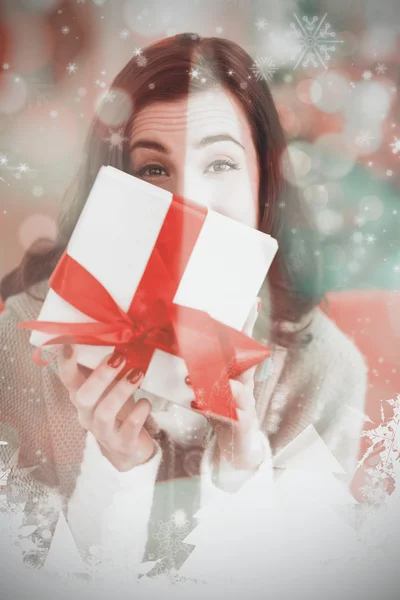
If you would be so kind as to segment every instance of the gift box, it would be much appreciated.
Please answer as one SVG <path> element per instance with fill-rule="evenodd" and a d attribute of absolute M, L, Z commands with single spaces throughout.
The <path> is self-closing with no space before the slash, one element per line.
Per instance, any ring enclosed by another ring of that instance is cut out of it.
<path fill-rule="evenodd" d="M 189 409 L 192 400 L 208 402 L 208 410 L 227 416 L 227 375 L 232 372 L 222 367 L 242 366 L 242 371 L 269 357 L 269 349 L 241 332 L 278 248 L 277 241 L 270 236 L 209 209 L 205 205 L 188 200 L 110 166 L 103 166 L 99 171 L 67 247 L 49 281 L 50 289 L 36 321 L 18 324 L 33 330 L 29 342 L 38 348 L 73 342 L 76 346 L 78 363 L 93 370 L 115 348 L 126 353 L 127 363 L 122 374 L 135 365 L 145 370 L 140 389 Z M 225 395 L 225 405 L 214 398 L 214 405 L 210 400 L 210 389 Z"/>

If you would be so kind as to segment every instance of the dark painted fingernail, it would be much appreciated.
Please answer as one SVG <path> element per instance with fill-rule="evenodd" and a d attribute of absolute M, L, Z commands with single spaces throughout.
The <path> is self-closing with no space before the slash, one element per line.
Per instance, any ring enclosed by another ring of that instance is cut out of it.
<path fill-rule="evenodd" d="M 107 362 L 107 365 L 113 368 L 117 368 L 121 365 L 124 360 L 124 355 L 118 351 L 114 351 L 112 355 L 110 357 Z"/>
<path fill-rule="evenodd" d="M 73 353 L 73 349 L 71 345 L 69 344 L 63 346 L 63 355 L 65 359 L 69 359 L 72 357 Z"/>
<path fill-rule="evenodd" d="M 132 370 L 128 372 L 127 377 L 128 381 L 133 384 L 137 383 L 143 374 L 142 370 L 138 368 L 133 368 Z"/>
<path fill-rule="evenodd" d="M 184 380 L 186 385 L 191 386 L 191 381 L 189 376 L 188 374 L 185 378 L 185 380 Z"/>

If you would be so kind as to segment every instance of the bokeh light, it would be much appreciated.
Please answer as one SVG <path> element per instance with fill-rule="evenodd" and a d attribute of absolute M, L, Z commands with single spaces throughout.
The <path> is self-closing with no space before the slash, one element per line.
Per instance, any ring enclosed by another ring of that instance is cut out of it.
<path fill-rule="evenodd" d="M 95 106 L 96 113 L 99 119 L 106 125 L 110 127 L 120 126 L 131 116 L 133 108 L 133 104 L 129 95 L 123 90 L 114 86 L 112 89 L 105 93 L 104 92 L 99 95 L 96 101 Z"/>

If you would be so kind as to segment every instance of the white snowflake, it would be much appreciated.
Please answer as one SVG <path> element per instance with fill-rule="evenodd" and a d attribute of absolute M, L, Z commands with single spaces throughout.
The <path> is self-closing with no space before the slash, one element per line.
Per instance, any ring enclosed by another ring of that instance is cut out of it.
<path fill-rule="evenodd" d="M 64 35 L 65 35 L 69 34 L 70 30 L 71 29 L 67 26 L 63 26 L 61 30 Z"/>
<path fill-rule="evenodd" d="M 268 82 L 271 82 L 274 74 L 278 69 L 271 57 L 256 57 L 255 62 L 252 66 L 251 70 L 255 76 L 257 81 L 262 78 Z"/>
<path fill-rule="evenodd" d="M 135 48 L 133 52 L 133 56 L 139 57 L 142 53 L 142 49 L 140 48 Z"/>
<path fill-rule="evenodd" d="M 109 136 L 102 139 L 109 142 L 109 148 L 111 151 L 114 147 L 118 147 L 119 150 L 122 150 L 123 144 L 124 141 L 128 141 L 128 138 L 123 137 L 123 128 L 120 128 L 118 132 L 116 132 L 111 129 L 109 129 Z"/>
<path fill-rule="evenodd" d="M 141 55 L 137 57 L 136 62 L 139 67 L 144 67 L 146 66 L 148 61 L 146 57 L 143 55 Z"/>
<path fill-rule="evenodd" d="M 106 102 L 106 103 L 110 102 L 109 103 L 115 102 L 114 101 L 116 97 L 116 93 L 112 90 L 108 90 L 104 92 L 102 96 L 102 101 Z"/>
<path fill-rule="evenodd" d="M 395 137 L 393 142 L 389 145 L 392 149 L 392 153 L 395 154 L 400 153 L 400 138 Z"/>
<path fill-rule="evenodd" d="M 342 40 L 335 40 L 336 33 L 330 30 L 330 23 L 324 23 L 327 13 L 320 20 L 316 15 L 310 20 L 307 16 L 302 17 L 303 24 L 294 12 L 297 23 L 291 23 L 291 27 L 294 35 L 300 45 L 300 53 L 295 67 L 295 70 L 301 61 L 304 68 L 310 65 L 317 67 L 319 63 L 327 70 L 327 63 L 331 58 L 331 52 L 336 51 L 336 46 L 332 44 L 342 43 Z"/>
<path fill-rule="evenodd" d="M 69 63 L 66 68 L 69 74 L 73 74 L 74 73 L 78 70 L 78 65 L 77 67 L 76 63 Z"/>
<path fill-rule="evenodd" d="M 366 239 L 368 244 L 372 244 L 376 241 L 376 237 L 372 234 L 368 235 L 367 235 Z"/>
<path fill-rule="evenodd" d="M 192 68 L 190 72 L 190 75 L 192 79 L 198 79 L 200 74 L 200 72 L 198 68 Z"/>
<path fill-rule="evenodd" d="M 159 542 L 158 549 L 158 553 L 160 557 L 170 553 L 174 558 L 182 550 L 189 554 L 190 549 L 189 545 L 183 543 L 183 541 L 187 536 L 189 532 L 188 530 L 189 522 L 188 520 L 176 519 L 174 515 L 168 522 L 158 521 L 159 529 L 157 533 L 153 534 L 153 538 Z"/>
<path fill-rule="evenodd" d="M 268 24 L 268 22 L 263 18 L 259 18 L 255 23 L 256 28 L 259 30 L 264 30 Z"/>
<path fill-rule="evenodd" d="M 363 131 L 357 136 L 356 140 L 356 144 L 361 147 L 364 148 L 368 148 L 371 146 L 371 142 L 376 138 L 368 131 Z"/>
<path fill-rule="evenodd" d="M 365 70 L 362 74 L 362 78 L 366 81 L 368 81 L 372 79 L 373 75 L 372 71 L 370 70 Z"/>
<path fill-rule="evenodd" d="M 130 32 L 129 30 L 125 28 L 120 31 L 119 35 L 121 39 L 125 40 L 130 36 Z"/>
<path fill-rule="evenodd" d="M 375 69 L 376 73 L 379 74 L 383 74 L 387 71 L 388 67 L 384 64 L 386 63 L 378 63 Z"/>
<path fill-rule="evenodd" d="M 397 264 L 399 265 L 395 265 L 393 268 L 393 271 L 396 273 L 400 273 L 400 264 Z"/>
<path fill-rule="evenodd" d="M 382 407 L 381 415 L 381 422 L 375 429 L 363 430 L 362 435 L 370 440 L 372 444 L 367 450 L 358 462 L 358 466 L 362 465 L 372 453 L 376 445 L 383 442 L 383 448 L 380 453 L 380 463 L 372 469 L 367 470 L 374 484 L 381 481 L 389 476 L 395 479 L 397 470 L 398 473 L 400 469 L 400 395 L 398 395 L 396 400 L 392 399 L 388 400 L 388 404 L 393 408 L 394 417 L 386 422 Z"/>

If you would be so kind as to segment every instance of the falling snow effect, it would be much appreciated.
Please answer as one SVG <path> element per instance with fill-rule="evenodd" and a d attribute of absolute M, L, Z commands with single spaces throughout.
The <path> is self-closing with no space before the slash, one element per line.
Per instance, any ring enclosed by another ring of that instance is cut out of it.
<path fill-rule="evenodd" d="M 104 138 L 103 137 L 104 141 L 108 141 L 109 143 L 109 148 L 111 151 L 114 147 L 118 147 L 119 150 L 122 150 L 123 142 L 129 140 L 123 136 L 123 128 L 120 128 L 117 133 L 111 129 L 109 129 L 109 136 Z"/>
<path fill-rule="evenodd" d="M 251 68 L 251 70 L 255 76 L 257 81 L 262 78 L 268 82 L 272 81 L 273 76 L 278 69 L 278 68 L 274 63 L 271 57 L 256 57 L 255 62 Z"/>
<path fill-rule="evenodd" d="M 159 527 L 157 533 L 153 534 L 153 538 L 159 542 L 158 547 L 158 552 L 159 558 L 168 554 L 176 557 L 179 552 L 183 550 L 189 553 L 191 547 L 183 543 L 189 532 L 189 521 L 181 516 L 182 511 L 178 511 L 169 521 L 164 522 L 160 519 L 158 523 Z"/>
<path fill-rule="evenodd" d="M 320 20 L 316 15 L 310 20 L 307 16 L 302 17 L 303 24 L 295 13 L 296 23 L 291 23 L 292 32 L 300 47 L 300 52 L 291 58 L 295 61 L 298 55 L 298 58 L 294 68 L 296 69 L 301 62 L 303 67 L 311 66 L 316 67 L 320 64 L 327 70 L 327 63 L 331 58 L 331 52 L 337 51 L 335 45 L 343 41 L 334 39 L 337 33 L 330 31 L 330 24 L 325 21 L 327 13 Z"/>
<path fill-rule="evenodd" d="M 400 153 L 400 138 L 395 137 L 393 142 L 389 145 L 392 149 L 392 153 L 395 154 Z"/>

